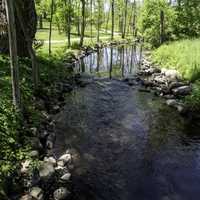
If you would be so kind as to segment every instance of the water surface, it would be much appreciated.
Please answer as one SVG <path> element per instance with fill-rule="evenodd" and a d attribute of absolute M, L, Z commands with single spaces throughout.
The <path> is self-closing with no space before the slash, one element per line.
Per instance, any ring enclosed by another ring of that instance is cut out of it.
<path fill-rule="evenodd" d="M 72 181 L 74 188 L 74 199 L 89 200 L 199 200 L 200 196 L 200 128 L 198 122 L 189 122 L 172 109 L 166 106 L 162 100 L 150 93 L 143 93 L 138 91 L 138 86 L 128 86 L 126 83 L 115 79 L 135 74 L 137 70 L 137 65 L 138 55 L 137 51 L 133 51 L 136 55 L 132 58 L 132 47 L 122 50 L 119 47 L 111 49 L 109 48 L 102 50 L 99 57 L 101 61 L 97 61 L 97 54 L 85 58 L 80 65 L 85 66 L 79 71 L 91 73 L 100 78 L 93 78 L 92 82 L 84 88 L 78 88 L 66 98 L 66 105 L 63 111 L 57 117 L 57 122 L 56 131 L 57 137 L 55 149 L 56 154 L 60 155 L 67 149 L 71 149 L 74 153 L 74 166 Z M 112 51 L 114 52 L 111 60 Z M 123 55 L 120 56 L 121 51 Z"/>

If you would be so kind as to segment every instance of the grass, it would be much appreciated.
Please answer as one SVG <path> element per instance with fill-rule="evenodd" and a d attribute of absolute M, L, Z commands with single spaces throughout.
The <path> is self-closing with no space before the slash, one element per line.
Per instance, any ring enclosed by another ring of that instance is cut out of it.
<path fill-rule="evenodd" d="M 51 37 L 52 43 L 52 52 L 56 52 L 60 50 L 61 49 L 66 49 L 67 45 L 67 37 L 65 33 L 63 32 L 59 33 L 59 32 L 55 24 L 53 24 L 52 29 L 52 39 Z M 49 22 L 46 22 L 46 20 L 43 24 L 43 29 L 38 29 L 38 30 L 36 34 L 36 39 L 44 41 L 44 45 L 38 50 L 38 54 L 43 53 L 47 53 L 48 51 L 49 46 L 48 42 L 49 38 Z M 90 27 L 87 27 L 85 31 L 84 45 L 92 45 L 96 43 L 97 41 L 97 31 L 94 26 L 93 28 L 93 37 L 91 40 L 90 31 Z M 71 39 L 72 47 L 76 45 L 73 45 L 79 43 L 80 39 L 80 37 L 75 33 L 77 32 L 75 27 L 73 25 L 71 32 Z M 103 28 L 100 32 L 100 41 L 102 42 L 109 41 L 111 37 L 111 35 L 108 30 L 108 32 L 107 34 Z M 120 40 L 121 38 L 120 34 L 116 32 L 115 35 L 115 40 Z"/>
<path fill-rule="evenodd" d="M 167 44 L 162 45 L 162 46 L 154 51 L 153 50 L 152 57 L 153 61 L 159 64 L 161 67 L 168 68 L 177 69 L 175 70 L 179 71 L 183 78 L 184 78 L 193 82 L 200 78 L 200 39 L 190 39 L 192 40 L 186 39 L 188 40 L 183 40 L 174 42 Z"/>
<path fill-rule="evenodd" d="M 187 39 L 185 40 L 177 41 L 162 45 L 162 46 L 152 52 L 152 60 L 156 63 L 162 68 L 176 69 L 181 74 L 183 78 L 192 82 L 193 82 L 193 91 L 191 95 L 187 97 L 186 96 L 186 101 L 191 108 L 196 111 L 200 111 L 200 39 Z"/>

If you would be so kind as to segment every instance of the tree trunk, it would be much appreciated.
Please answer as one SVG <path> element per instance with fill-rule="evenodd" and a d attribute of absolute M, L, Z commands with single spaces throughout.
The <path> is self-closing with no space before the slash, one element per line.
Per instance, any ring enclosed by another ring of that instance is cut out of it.
<path fill-rule="evenodd" d="M 125 0 L 125 7 L 124 20 L 123 27 L 122 38 L 124 39 L 126 35 L 126 31 L 127 21 L 127 12 L 128 0 Z"/>
<path fill-rule="evenodd" d="M 85 4 L 86 4 L 85 0 L 81 0 L 82 6 L 82 17 L 81 30 L 80 45 L 81 46 L 83 46 L 85 31 Z"/>
<path fill-rule="evenodd" d="M 36 13 L 34 0 L 24 0 L 18 1 L 20 0 L 14 0 L 21 3 L 21 8 L 20 8 L 23 19 L 25 26 L 26 29 L 30 37 L 32 44 L 37 28 L 37 18 Z M 17 47 L 18 56 L 27 56 L 29 55 L 28 52 L 27 44 L 25 38 L 25 37 L 21 28 L 19 20 L 17 18 L 15 10 L 14 12 L 16 28 L 16 31 Z M 5 28 L 4 32 L 1 34 L 0 32 L 0 53 L 3 53 L 8 54 L 9 52 L 8 33 L 7 28 Z M 5 13 L 4 0 L 0 0 L 0 14 L 2 20 Z M 6 26 L 5 27 L 7 26 L 7 22 L 5 18 L 4 22 Z"/>
<path fill-rule="evenodd" d="M 112 10 L 112 25 L 111 36 L 111 40 L 115 39 L 114 38 L 114 22 L 115 24 L 114 19 L 114 13 L 115 15 L 114 10 L 114 0 L 112 0 L 112 6 L 111 4 Z"/>
<path fill-rule="evenodd" d="M 34 90 L 36 91 L 38 89 L 39 81 L 39 71 L 36 56 L 32 46 L 32 40 L 29 35 L 24 22 L 23 19 L 22 13 L 20 7 L 21 9 L 21 7 L 17 1 L 15 1 L 14 4 L 18 20 L 19 20 L 21 29 L 22 29 L 25 39 L 27 45 L 28 53 L 31 59 L 32 65 L 32 72 L 33 80 Z"/>
<path fill-rule="evenodd" d="M 49 34 L 49 54 L 50 56 L 52 51 L 51 48 L 51 42 L 52 32 L 52 28 L 53 14 L 54 4 L 54 0 L 52 0 L 51 3 L 51 12 L 50 21 Z"/>
<path fill-rule="evenodd" d="M 42 29 L 43 29 L 43 16 L 41 14 L 39 17 L 39 28 Z"/>
<path fill-rule="evenodd" d="M 6 0 L 6 8 L 8 27 L 9 45 L 10 56 L 11 66 L 11 70 L 12 86 L 12 90 L 13 102 L 14 106 L 18 109 L 20 109 L 20 97 L 19 78 L 19 70 L 17 52 L 16 27 L 15 21 L 14 10 L 12 0 Z"/>
<path fill-rule="evenodd" d="M 98 22 L 97 27 L 97 42 L 101 41 L 100 40 L 100 19 L 101 21 L 100 16 L 100 0 L 98 0 L 98 20 L 97 24 Z"/>
<path fill-rule="evenodd" d="M 164 13 L 161 9 L 160 14 L 160 43 L 161 45 L 164 41 L 165 40 L 164 35 Z"/>

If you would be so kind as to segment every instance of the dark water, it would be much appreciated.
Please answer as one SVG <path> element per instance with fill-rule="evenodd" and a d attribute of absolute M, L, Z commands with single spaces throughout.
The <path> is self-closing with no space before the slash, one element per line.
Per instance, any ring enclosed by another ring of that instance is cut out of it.
<path fill-rule="evenodd" d="M 150 93 L 143 93 L 138 91 L 138 86 L 130 87 L 125 83 L 115 79 L 104 78 L 94 78 L 91 84 L 84 88 L 78 88 L 66 98 L 66 105 L 63 111 L 57 117 L 57 124 L 56 131 L 57 137 L 55 149 L 56 154 L 60 155 L 67 149 L 71 149 L 74 153 L 74 170 L 72 180 L 74 188 L 74 195 L 73 199 L 94 200 L 200 200 L 200 129 L 198 122 L 189 122 L 172 109 L 168 107 L 164 104 L 162 99 L 155 97 Z M 103 56 L 99 65 L 100 76 L 110 77 L 110 63 L 107 64 L 106 50 L 110 55 L 112 50 L 108 49 L 101 52 Z M 124 55 L 127 60 L 122 66 L 124 67 L 124 76 L 131 73 L 130 68 L 137 70 L 137 64 L 130 65 L 131 57 L 126 55 L 131 55 L 131 48 L 127 49 L 128 54 Z M 92 67 L 92 72 L 96 75 L 97 65 L 90 65 L 90 59 L 96 59 L 96 55 L 84 59 L 85 73 Z M 117 48 L 113 51 L 115 55 L 113 63 L 117 63 L 120 52 Z M 112 77 L 120 77 L 117 69 L 117 76 L 112 72 Z M 115 66 L 119 68 L 119 72 L 123 72 L 123 70 L 116 64 Z"/>

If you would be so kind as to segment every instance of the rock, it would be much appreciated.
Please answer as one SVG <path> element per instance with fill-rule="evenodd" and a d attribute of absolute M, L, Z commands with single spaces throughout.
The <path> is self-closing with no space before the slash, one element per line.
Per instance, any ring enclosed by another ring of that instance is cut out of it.
<path fill-rule="evenodd" d="M 54 191 L 53 197 L 54 195 L 54 200 L 62 200 L 66 199 L 69 195 L 70 193 L 67 189 L 67 188 L 62 187 Z"/>
<path fill-rule="evenodd" d="M 53 114 L 55 114 L 59 112 L 60 111 L 60 107 L 58 105 L 54 105 L 56 106 L 53 106 L 52 111 Z"/>
<path fill-rule="evenodd" d="M 61 160 L 57 162 L 57 165 L 60 167 L 64 167 L 65 166 L 65 162 L 62 160 Z"/>
<path fill-rule="evenodd" d="M 44 181 L 48 181 L 55 173 L 55 170 L 53 164 L 49 162 L 42 162 L 42 163 L 39 168 L 39 174 L 42 180 L 43 179 Z"/>
<path fill-rule="evenodd" d="M 47 148 L 49 149 L 53 149 L 53 142 L 51 140 L 47 140 L 46 145 Z"/>
<path fill-rule="evenodd" d="M 57 160 L 59 161 L 63 161 L 65 165 L 66 164 L 68 163 L 71 162 L 71 158 L 72 160 L 71 154 L 67 153 L 63 155 Z"/>
<path fill-rule="evenodd" d="M 171 90 L 178 87 L 185 86 L 186 84 L 182 82 L 171 82 L 169 86 L 170 91 Z"/>
<path fill-rule="evenodd" d="M 38 131 L 36 127 L 32 127 L 31 129 L 30 127 L 31 133 L 34 135 L 32 136 L 37 136 L 37 131 Z"/>
<path fill-rule="evenodd" d="M 23 174 L 28 174 L 29 170 L 30 170 L 31 162 L 30 160 L 25 160 L 27 161 L 22 162 L 22 166 L 20 172 Z"/>
<path fill-rule="evenodd" d="M 47 138 L 49 134 L 47 130 L 45 130 L 40 133 L 40 138 L 43 139 Z"/>
<path fill-rule="evenodd" d="M 30 143 L 32 148 L 34 149 L 41 150 L 42 149 L 42 145 L 39 139 L 40 138 L 35 137 L 32 137 L 28 138 L 28 139 Z"/>
<path fill-rule="evenodd" d="M 166 102 L 166 103 L 168 106 L 172 106 L 173 107 L 177 105 L 177 101 L 174 99 L 168 99 Z"/>
<path fill-rule="evenodd" d="M 36 150 L 34 150 L 30 152 L 29 155 L 31 158 L 38 158 L 39 156 L 39 152 Z"/>
<path fill-rule="evenodd" d="M 180 75 L 177 71 L 178 70 L 175 70 L 169 69 L 170 70 L 166 69 L 162 69 L 161 72 L 163 74 L 169 79 L 171 80 L 175 80 L 179 79 Z"/>
<path fill-rule="evenodd" d="M 36 200 L 43 200 L 44 198 L 43 192 L 41 188 L 37 187 L 33 187 L 31 190 L 30 195 Z"/>
<path fill-rule="evenodd" d="M 44 160 L 45 162 L 49 162 L 50 163 L 54 165 L 52 166 L 56 166 L 56 159 L 53 157 L 45 157 Z"/>
<path fill-rule="evenodd" d="M 71 176 L 71 174 L 69 173 L 64 174 L 61 178 L 61 181 L 66 182 L 70 180 Z"/>
<path fill-rule="evenodd" d="M 31 195 L 29 194 L 25 194 L 27 195 L 23 195 L 20 199 L 21 200 L 33 200 Z"/>
<path fill-rule="evenodd" d="M 190 86 L 180 86 L 182 87 L 174 88 L 172 91 L 174 95 L 189 95 L 191 93 L 192 89 Z"/>

